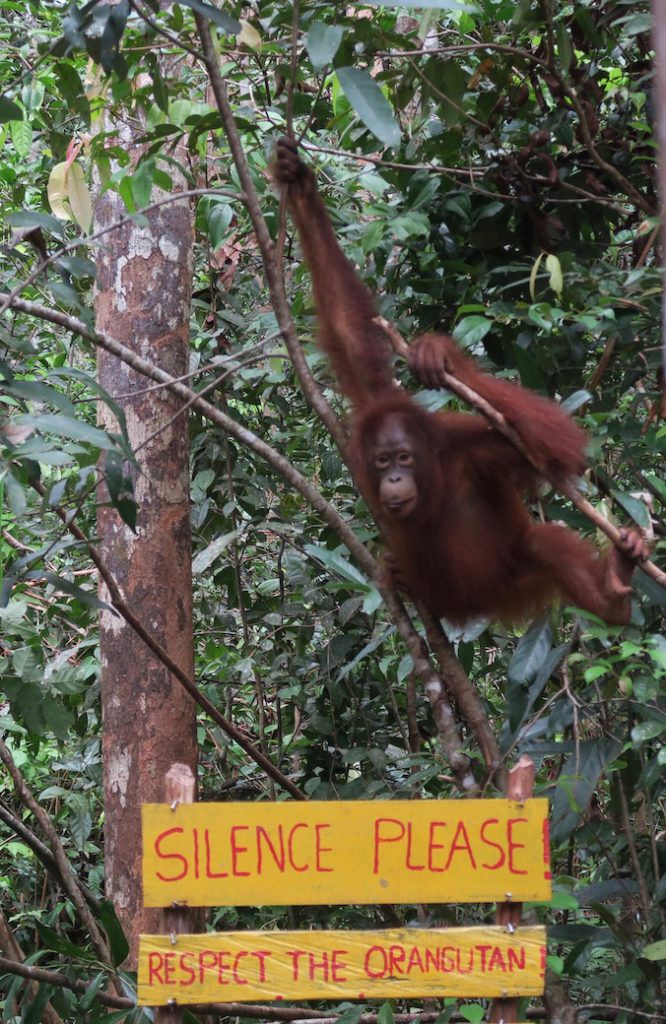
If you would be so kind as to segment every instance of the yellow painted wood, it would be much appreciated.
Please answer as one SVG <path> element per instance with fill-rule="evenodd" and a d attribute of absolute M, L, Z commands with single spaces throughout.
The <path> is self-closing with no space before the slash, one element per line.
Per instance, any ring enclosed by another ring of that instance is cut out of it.
<path fill-rule="evenodd" d="M 443 902 L 550 900 L 551 890 L 547 822 L 548 804 L 545 799 L 531 799 L 522 804 L 500 799 L 481 800 L 240 803 L 201 803 L 173 808 L 165 804 L 143 805 L 143 881 L 145 906 L 154 907 L 180 902 L 192 906 Z"/>
<path fill-rule="evenodd" d="M 507 997 L 543 994 L 547 935 L 543 927 L 520 927 L 511 934 L 500 926 L 424 930 L 236 932 L 177 936 L 174 944 L 169 936 L 144 935 L 140 939 L 138 986 L 138 1004 L 158 1006 L 175 999 L 179 1003 L 321 999 L 325 1000 L 418 997 Z"/>

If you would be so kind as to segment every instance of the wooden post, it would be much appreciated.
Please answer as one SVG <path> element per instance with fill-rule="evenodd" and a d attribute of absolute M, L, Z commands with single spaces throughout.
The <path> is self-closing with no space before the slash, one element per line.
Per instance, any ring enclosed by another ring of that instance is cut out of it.
<path fill-rule="evenodd" d="M 520 803 L 533 796 L 535 773 L 534 763 L 529 756 L 523 755 L 517 763 L 508 773 L 507 790 L 507 797 Z M 499 998 L 492 1001 L 488 1019 L 491 1023 L 504 1022 L 511 1024 L 518 1021 L 518 998 Z M 498 905 L 496 919 L 497 924 L 504 926 L 511 932 L 521 923 L 522 909 L 522 902 L 511 902 L 511 893 L 506 893 L 507 901 Z"/>
<path fill-rule="evenodd" d="M 174 809 L 180 804 L 191 804 L 195 801 L 196 787 L 196 780 L 190 766 L 175 762 L 167 772 L 165 778 L 165 801 Z M 193 912 L 185 906 L 173 904 L 172 907 L 162 910 L 161 931 L 171 936 L 173 944 L 176 944 L 178 935 L 193 931 L 192 922 Z M 157 1008 L 155 1012 L 155 1024 L 183 1024 L 183 1010 L 174 1001 L 173 1004 Z"/>

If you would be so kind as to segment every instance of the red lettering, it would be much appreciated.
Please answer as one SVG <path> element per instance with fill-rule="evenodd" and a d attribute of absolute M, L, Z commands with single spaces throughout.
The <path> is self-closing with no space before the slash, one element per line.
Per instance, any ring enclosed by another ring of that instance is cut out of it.
<path fill-rule="evenodd" d="M 175 984 L 176 966 L 176 954 L 172 950 L 164 954 L 164 983 L 170 985 Z"/>
<path fill-rule="evenodd" d="M 310 865 L 307 862 L 301 866 L 297 865 L 294 859 L 293 845 L 296 832 L 301 829 L 307 829 L 307 825 L 302 822 L 293 826 L 289 833 L 288 846 L 289 862 L 294 871 L 302 872 L 307 871 Z"/>
<path fill-rule="evenodd" d="M 345 961 L 339 958 L 345 957 L 348 954 L 346 949 L 332 950 L 331 955 L 332 981 L 335 983 L 340 983 L 348 980 L 345 972 L 347 965 Z"/>
<path fill-rule="evenodd" d="M 238 972 L 239 964 L 241 959 L 249 955 L 247 951 L 241 951 L 235 957 L 233 965 L 233 980 L 239 985 L 244 985 L 248 984 L 248 981 L 240 976 Z"/>
<path fill-rule="evenodd" d="M 497 870 L 505 863 L 506 855 L 503 846 L 499 843 L 494 841 L 486 836 L 486 828 L 495 825 L 499 825 L 499 820 L 495 818 L 484 821 L 480 830 L 480 835 L 481 839 L 486 845 L 494 848 L 499 851 L 498 858 L 495 863 L 482 863 L 482 867 L 489 870 Z"/>
<path fill-rule="evenodd" d="M 388 966 L 386 950 L 380 946 L 371 946 L 365 954 L 364 963 L 364 971 L 367 977 L 372 978 L 382 978 L 386 976 Z M 372 968 L 370 961 L 374 954 L 378 954 L 380 962 L 377 968 Z"/>
<path fill-rule="evenodd" d="M 179 965 L 180 973 L 186 977 L 181 977 L 180 982 L 180 986 L 188 986 L 194 982 L 196 975 L 196 971 L 190 966 L 188 962 L 192 955 L 191 951 L 180 954 Z"/>
<path fill-rule="evenodd" d="M 160 973 L 163 968 L 163 953 L 156 951 L 148 953 L 148 985 L 156 984 L 164 984 L 164 976 Z"/>
<path fill-rule="evenodd" d="M 273 955 L 271 951 L 253 951 L 251 955 L 257 958 L 259 962 L 259 982 L 262 983 L 266 981 L 265 959 Z"/>
<path fill-rule="evenodd" d="M 424 966 L 418 946 L 413 946 L 410 955 L 407 969 L 408 973 L 411 973 L 413 969 L 417 967 L 422 973 L 424 970 Z"/>
<path fill-rule="evenodd" d="M 424 864 L 420 865 L 411 863 L 412 849 L 413 822 L 409 822 L 407 828 L 407 843 L 406 866 L 408 870 L 418 871 L 426 869 Z"/>
<path fill-rule="evenodd" d="M 261 826 L 257 826 L 257 874 L 261 875 L 263 866 L 262 849 L 262 837 L 267 846 L 274 861 L 280 872 L 284 872 L 285 868 L 285 850 L 283 828 L 282 823 L 278 827 L 278 833 L 280 848 L 279 854 L 274 847 L 269 834 L 265 828 Z"/>
<path fill-rule="evenodd" d="M 230 832 L 230 836 L 232 863 L 232 874 L 237 877 L 247 876 L 251 875 L 249 871 L 243 871 L 238 868 L 238 856 L 243 853 L 247 853 L 248 848 L 237 844 L 236 833 L 242 831 L 248 831 L 248 826 L 240 825 L 232 826 Z"/>
<path fill-rule="evenodd" d="M 323 866 L 321 862 L 321 854 L 332 852 L 332 848 L 321 846 L 321 839 L 320 830 L 330 829 L 330 824 L 326 823 L 322 823 L 315 826 L 316 839 L 315 840 L 316 862 L 316 870 L 319 872 L 332 872 L 334 868 Z"/>
<path fill-rule="evenodd" d="M 211 950 L 203 950 L 199 952 L 198 961 L 198 967 L 199 983 L 202 984 L 206 977 L 206 973 L 214 968 L 217 962 L 217 956 L 215 952 Z"/>
<path fill-rule="evenodd" d="M 508 851 L 508 861 L 509 871 L 514 874 L 524 875 L 528 874 L 527 870 L 522 870 L 515 867 L 513 854 L 514 850 L 525 849 L 525 844 L 515 842 L 513 838 L 513 826 L 522 823 L 527 823 L 527 819 L 523 818 L 516 818 L 514 819 L 509 819 L 507 825 Z"/>
<path fill-rule="evenodd" d="M 426 972 L 440 972 L 441 949 L 439 946 L 434 950 L 427 946 L 425 953 L 425 966 Z"/>
<path fill-rule="evenodd" d="M 375 820 L 374 827 L 374 860 L 373 873 L 377 874 L 379 870 L 379 848 L 380 844 L 385 843 L 399 842 L 405 835 L 405 824 L 396 819 L 386 818 L 380 818 Z M 382 836 L 381 831 L 383 825 L 395 825 L 399 830 L 398 835 L 390 835 Z"/>
<path fill-rule="evenodd" d="M 517 949 L 513 947 L 509 947 L 507 951 L 509 970 L 525 970 L 526 966 L 526 952 L 524 947 L 520 947 Z"/>
<path fill-rule="evenodd" d="M 292 977 L 294 981 L 299 980 L 299 970 L 300 966 L 299 962 L 302 957 L 306 956 L 305 951 L 295 950 L 287 951 L 287 955 L 292 959 Z"/>
<path fill-rule="evenodd" d="M 442 947 L 440 951 L 443 958 L 441 969 L 443 973 L 449 973 L 456 970 L 456 964 L 453 955 L 455 948 L 453 947 Z"/>
<path fill-rule="evenodd" d="M 488 972 L 498 969 L 504 972 L 507 970 L 507 966 L 501 950 L 499 947 L 495 947 L 491 955 L 488 967 Z"/>
<path fill-rule="evenodd" d="M 192 831 L 193 835 L 194 866 L 194 875 L 196 879 L 200 879 L 199 860 L 199 842 L 198 829 L 194 828 Z"/>
<path fill-rule="evenodd" d="M 218 952 L 217 961 L 217 965 L 218 969 L 217 974 L 217 982 L 222 985 L 226 985 L 230 984 L 229 980 L 224 978 L 224 973 L 229 971 L 229 966 L 227 961 L 230 954 L 226 949 Z"/>
<path fill-rule="evenodd" d="M 399 945 L 393 945 L 389 947 L 389 956 L 390 972 L 391 976 L 401 975 L 404 974 L 403 966 L 406 956 L 406 952 L 403 946 Z"/>
<path fill-rule="evenodd" d="M 456 852 L 465 850 L 467 852 L 472 868 L 476 869 L 476 862 L 474 857 L 466 827 L 464 821 L 459 821 L 451 847 L 446 865 L 446 870 L 450 867 L 453 857 Z"/>
<path fill-rule="evenodd" d="M 552 877 L 550 862 L 550 849 L 549 826 L 549 821 L 546 817 L 543 822 L 543 830 L 542 834 L 543 838 L 543 850 L 544 872 L 544 878 L 550 880 Z"/>
<path fill-rule="evenodd" d="M 166 882 L 173 882 L 182 879 L 187 875 L 189 868 L 189 864 L 187 858 L 181 854 L 177 853 L 167 853 L 162 851 L 161 847 L 162 841 L 174 834 L 183 834 L 184 829 L 180 827 L 175 827 L 157 835 L 154 844 L 154 848 L 156 855 L 162 859 L 175 859 L 183 863 L 183 868 L 179 873 L 169 877 L 162 874 L 158 871 L 155 876 L 161 881 Z"/>
<path fill-rule="evenodd" d="M 446 823 L 442 821 L 431 821 L 429 828 L 428 855 L 428 870 L 432 872 L 443 872 L 445 867 L 437 867 L 433 862 L 433 851 L 440 850 L 444 849 L 444 844 L 435 842 L 435 828 L 446 828 Z"/>
<path fill-rule="evenodd" d="M 210 834 L 208 829 L 204 829 L 204 836 L 206 878 L 224 878 L 228 877 L 228 872 L 224 871 L 215 872 L 211 865 L 211 853 Z"/>
<path fill-rule="evenodd" d="M 478 945 L 474 948 L 480 953 L 481 960 L 480 967 L 481 972 L 486 972 L 487 968 L 486 964 L 487 962 L 487 952 L 494 948 L 489 944 L 487 945 Z M 473 956 L 473 953 L 469 954 Z"/>

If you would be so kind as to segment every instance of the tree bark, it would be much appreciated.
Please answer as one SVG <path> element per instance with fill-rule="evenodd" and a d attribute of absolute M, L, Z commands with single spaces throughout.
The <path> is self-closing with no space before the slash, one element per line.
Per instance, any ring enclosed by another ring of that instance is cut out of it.
<path fill-rule="evenodd" d="M 101 551 L 131 609 L 142 619 L 185 673 L 193 677 L 193 662 L 188 435 L 186 414 L 169 422 L 182 403 L 164 390 L 147 390 L 146 379 L 102 349 L 98 350 L 98 380 L 125 411 L 132 449 L 137 452 L 138 470 L 134 471 L 134 494 L 139 506 L 136 535 L 111 507 L 99 507 L 98 526 Z M 197 753 L 194 702 L 130 628 L 111 611 L 100 615 L 101 674 L 104 772 L 106 890 L 130 942 L 129 964 L 136 964 L 138 934 L 158 928 L 160 912 L 142 905 L 140 803 L 163 800 L 164 774 L 175 760 L 190 766 L 196 775 Z M 189 201 L 182 200 L 150 212 L 142 224 L 129 224 L 104 236 L 97 260 L 96 324 L 175 376 L 188 372 L 193 230 Z M 125 211 L 120 198 L 110 191 L 100 198 L 95 213 L 98 228 L 118 220 Z M 127 127 L 121 141 L 135 163 L 141 152 Z M 108 407 L 100 404 L 100 419 L 107 429 L 118 430 Z"/>

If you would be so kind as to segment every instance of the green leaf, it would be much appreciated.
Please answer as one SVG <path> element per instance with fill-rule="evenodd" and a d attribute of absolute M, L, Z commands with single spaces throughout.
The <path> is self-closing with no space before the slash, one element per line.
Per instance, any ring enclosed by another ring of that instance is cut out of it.
<path fill-rule="evenodd" d="M 661 735 L 666 729 L 666 725 L 662 722 L 654 720 L 642 722 L 632 728 L 631 733 L 632 741 L 637 744 L 642 744 Z"/>
<path fill-rule="evenodd" d="M 154 177 L 155 163 L 153 159 L 148 158 L 142 161 L 138 166 L 136 171 L 131 177 L 132 193 L 136 206 L 140 209 L 146 206 L 150 203 Z"/>
<path fill-rule="evenodd" d="M 651 525 L 651 521 L 650 512 L 646 504 L 638 498 L 625 492 L 613 490 L 613 496 L 637 524 L 644 529 L 649 529 Z"/>
<path fill-rule="evenodd" d="M 573 58 L 573 49 L 567 26 L 564 21 L 559 21 L 556 28 L 558 52 L 561 66 L 564 72 L 568 72 Z"/>
<path fill-rule="evenodd" d="M 377 1014 L 377 1024 L 394 1024 L 394 1015 L 390 1003 L 385 1002 L 380 1008 Z"/>
<path fill-rule="evenodd" d="M 473 315 L 462 318 L 456 325 L 453 333 L 454 337 L 463 348 L 469 348 L 474 346 L 484 338 L 491 330 L 493 325 L 492 321 L 483 316 Z"/>
<path fill-rule="evenodd" d="M 644 946 L 640 954 L 642 957 L 651 961 L 666 960 L 666 940 L 660 940 Z"/>
<path fill-rule="evenodd" d="M 331 62 L 338 50 L 344 34 L 343 28 L 336 25 L 329 25 L 322 22 L 313 22 L 306 36 L 306 45 L 311 62 L 316 70 L 319 70 Z"/>
<path fill-rule="evenodd" d="M 211 21 L 224 31 L 227 35 L 236 35 L 240 34 L 242 28 L 241 23 L 225 12 L 220 10 L 201 0 L 178 0 L 178 2 L 190 8 L 198 14 Z"/>
<path fill-rule="evenodd" d="M 92 831 L 93 822 L 88 799 L 81 793 L 70 793 L 67 799 L 67 804 L 70 810 L 69 823 L 72 838 L 76 848 L 80 851 L 84 850 L 85 843 Z"/>
<path fill-rule="evenodd" d="M 535 621 L 520 640 L 510 663 L 508 671 L 508 678 L 511 683 L 524 685 L 532 681 L 543 664 L 552 647 L 553 635 L 550 614 L 545 614 Z"/>
<path fill-rule="evenodd" d="M 129 944 L 126 938 L 121 925 L 116 915 L 113 905 L 110 901 L 102 899 L 99 906 L 99 916 L 103 927 L 109 940 L 114 965 L 117 966 L 125 960 L 129 953 Z"/>
<path fill-rule="evenodd" d="M 217 538 L 194 558 L 192 564 L 192 572 L 194 576 L 204 572 L 214 561 L 242 535 L 243 529 L 239 528 Z"/>
<path fill-rule="evenodd" d="M 23 111 L 20 106 L 5 96 L 0 94 L 0 123 L 4 123 L 14 121 L 20 121 L 24 116 Z"/>
<path fill-rule="evenodd" d="M 450 127 L 454 127 L 460 123 L 464 116 L 463 103 L 469 75 L 456 61 L 451 60 L 437 63 L 439 65 L 435 83 L 438 91 L 435 98 L 439 104 L 441 115 Z"/>
<path fill-rule="evenodd" d="M 400 143 L 400 130 L 394 118 L 393 111 L 378 84 L 366 71 L 352 67 L 337 68 L 336 75 L 340 86 L 349 102 L 368 129 L 381 141 L 390 146 L 395 147 Z"/>
<path fill-rule="evenodd" d="M 226 237 L 228 229 L 232 221 L 234 214 L 233 208 L 227 203 L 212 199 L 208 205 L 206 220 L 207 231 L 210 241 L 211 247 L 215 250 L 222 244 Z"/>
<path fill-rule="evenodd" d="M 29 425 L 38 430 L 90 444 L 101 449 L 113 448 L 116 443 L 104 431 L 80 420 L 68 416 L 51 414 L 45 414 L 34 417 L 26 415 L 18 416 L 14 422 L 18 425 Z"/>
<path fill-rule="evenodd" d="M 9 124 L 11 138 L 18 156 L 25 160 L 29 159 L 32 143 L 32 126 L 29 120 L 12 120 Z"/>
<path fill-rule="evenodd" d="M 53 572 L 44 572 L 40 574 L 48 583 L 57 590 L 80 601 L 82 604 L 95 610 L 105 610 L 115 612 L 111 605 L 101 600 L 93 593 L 85 590 Z"/>

